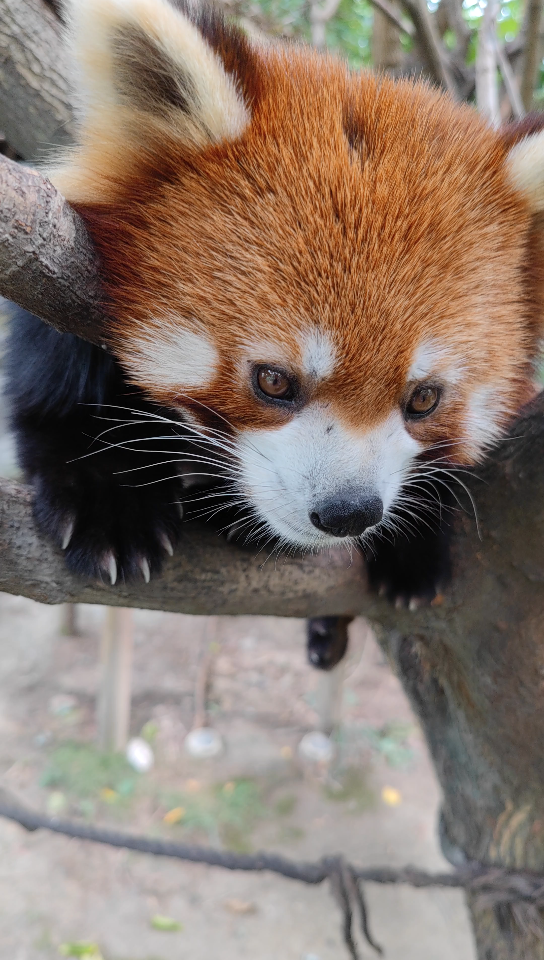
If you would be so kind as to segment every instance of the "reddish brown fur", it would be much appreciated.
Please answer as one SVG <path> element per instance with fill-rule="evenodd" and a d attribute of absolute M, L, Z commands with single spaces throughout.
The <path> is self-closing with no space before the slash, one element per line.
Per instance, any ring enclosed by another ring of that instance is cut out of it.
<path fill-rule="evenodd" d="M 373 426 L 402 401 L 414 347 L 428 336 L 443 338 L 473 362 L 443 412 L 411 428 L 426 443 L 457 437 L 469 390 L 490 380 L 500 388 L 506 418 L 528 395 L 531 360 L 541 334 L 542 288 L 540 234 L 533 233 L 529 250 L 530 215 L 523 199 L 510 185 L 505 168 L 506 142 L 472 111 L 423 85 L 349 73 L 343 64 L 301 48 L 267 48 L 243 62 L 234 58 L 231 70 L 251 70 L 251 81 L 240 79 L 242 89 L 251 91 L 253 119 L 240 139 L 193 152 L 177 142 L 150 144 L 148 153 L 127 164 L 131 175 L 119 178 L 107 202 L 79 206 L 101 253 L 114 320 L 110 341 L 121 360 L 130 356 L 131 340 L 138 325 L 150 329 L 161 312 L 199 320 L 221 353 L 220 371 L 210 388 L 193 395 L 239 428 L 281 425 L 288 413 L 256 402 L 238 361 L 239 346 L 248 340 L 279 341 L 295 359 L 301 355 L 297 333 L 316 325 L 332 335 L 340 358 L 331 377 L 312 388 L 315 396 L 329 402 L 346 425 L 357 431 Z M 143 382 L 154 399 L 172 406 L 186 399 Z M 456 458 L 469 459 L 460 446 Z"/>

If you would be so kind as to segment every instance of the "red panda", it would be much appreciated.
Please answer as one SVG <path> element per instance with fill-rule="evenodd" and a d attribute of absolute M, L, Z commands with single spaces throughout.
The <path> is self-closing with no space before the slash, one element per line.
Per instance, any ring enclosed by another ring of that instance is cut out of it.
<path fill-rule="evenodd" d="M 372 544 L 374 579 L 395 596 L 434 595 L 440 563 L 426 545 L 425 574 L 401 545 L 384 541 L 385 561 L 380 562 L 379 534 L 394 531 L 399 513 L 409 518 L 416 487 L 445 467 L 477 463 L 534 391 L 533 368 L 542 336 L 543 282 L 544 138 L 539 120 L 503 131 L 493 130 L 470 106 L 460 105 L 425 84 L 350 71 L 344 62 L 302 46 L 258 43 L 211 11 L 164 0 L 70 0 L 67 9 L 79 107 L 79 142 L 49 176 L 84 218 L 101 257 L 111 323 L 106 345 L 121 366 L 128 396 L 131 386 L 202 440 L 208 459 L 228 459 L 227 475 L 261 531 L 287 545 L 311 550 L 360 540 Z M 88 527 L 73 499 L 74 480 L 64 509 L 58 489 L 43 480 L 52 456 L 34 458 L 35 433 L 22 444 L 38 493 L 47 487 L 47 505 L 38 507 L 38 520 L 66 548 L 68 563 L 81 572 L 149 576 L 179 532 L 170 512 L 149 545 L 125 546 L 133 534 L 127 529 L 89 544 Z"/>

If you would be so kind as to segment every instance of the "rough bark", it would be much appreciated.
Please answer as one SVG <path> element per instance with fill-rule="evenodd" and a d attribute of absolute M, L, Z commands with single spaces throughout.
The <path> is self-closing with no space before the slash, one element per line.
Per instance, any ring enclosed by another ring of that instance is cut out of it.
<path fill-rule="evenodd" d="M 163 576 L 146 585 L 142 582 L 112 588 L 102 583 L 83 581 L 67 571 L 61 551 L 39 536 L 32 519 L 31 491 L 22 485 L 0 479 L 0 590 L 27 596 L 45 603 L 80 602 L 159 609 L 197 614 L 262 614 L 305 617 L 309 612 L 321 615 L 357 611 L 363 603 L 364 576 L 359 558 L 350 559 L 346 552 L 318 558 L 266 559 L 271 550 L 258 554 L 231 546 L 204 525 L 189 523 L 185 525 L 181 545 L 174 558 L 166 564 Z"/>
<path fill-rule="evenodd" d="M 73 120 L 69 86 L 69 62 L 67 53 L 62 42 L 60 22 L 51 8 L 41 0 L 0 0 L 0 127 L 10 145 L 26 160 L 42 158 L 54 148 L 69 143 L 73 137 Z"/>
<path fill-rule="evenodd" d="M 511 441 L 505 442 L 471 485 L 478 513 L 482 538 L 480 543 L 469 517 L 460 517 L 459 533 L 454 542 L 454 578 L 445 602 L 434 614 L 416 614 L 410 631 L 401 623 L 397 629 L 382 632 L 382 643 L 396 668 L 424 728 L 444 794 L 443 821 L 447 847 L 476 860 L 544 872 L 544 641 L 544 421 L 544 401 L 541 395 L 532 415 L 517 423 Z M 538 919 L 523 908 L 493 907 L 469 897 L 480 960 L 543 960 L 544 943 L 531 925 Z"/>
<path fill-rule="evenodd" d="M 62 331 L 73 332 L 95 343 L 100 343 L 104 319 L 101 304 L 101 291 L 98 276 L 98 262 L 83 222 L 49 181 L 35 172 L 0 156 L 0 295 L 12 300 Z"/>

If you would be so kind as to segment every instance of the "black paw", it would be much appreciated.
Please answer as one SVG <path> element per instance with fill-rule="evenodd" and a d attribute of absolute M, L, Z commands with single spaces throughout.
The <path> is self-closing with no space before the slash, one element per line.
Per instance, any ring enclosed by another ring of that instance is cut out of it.
<path fill-rule="evenodd" d="M 33 478 L 35 494 L 34 515 L 39 526 L 64 552 L 67 565 L 77 575 L 100 579 L 109 584 L 135 579 L 149 582 L 151 576 L 157 574 L 166 555 L 171 555 L 178 540 L 181 520 L 180 507 L 181 487 L 179 481 L 163 480 L 144 486 L 137 486 L 137 480 L 102 472 L 98 466 L 82 467 L 76 463 L 66 465 L 61 476 L 39 475 Z M 148 471 L 144 482 L 152 481 Z"/>
<path fill-rule="evenodd" d="M 450 578 L 451 570 L 448 533 L 446 527 L 437 530 L 419 529 L 408 539 L 400 534 L 392 541 L 381 539 L 373 544 L 374 555 L 367 557 L 367 564 L 369 583 L 373 590 L 386 597 L 398 608 L 407 608 L 413 610 L 430 603 L 438 597 L 446 586 Z"/>
<path fill-rule="evenodd" d="M 348 636 L 347 627 L 352 618 L 345 617 L 322 617 L 307 620 L 307 654 L 310 664 L 317 669 L 330 670 L 342 660 L 346 653 L 348 645 Z"/>

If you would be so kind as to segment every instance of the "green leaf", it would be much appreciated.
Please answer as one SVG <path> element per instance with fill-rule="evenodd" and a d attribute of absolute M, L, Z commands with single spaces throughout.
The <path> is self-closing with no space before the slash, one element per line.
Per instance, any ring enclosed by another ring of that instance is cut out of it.
<path fill-rule="evenodd" d="M 103 956 L 99 947 L 96 943 L 85 941 L 79 941 L 62 944 L 59 948 L 59 952 L 63 957 L 82 958 L 86 960 L 103 960 Z"/>
<path fill-rule="evenodd" d="M 150 924 L 153 929 L 159 930 L 165 932 L 174 932 L 182 930 L 184 926 L 172 918 L 162 915 L 156 914 L 151 919 Z"/>

